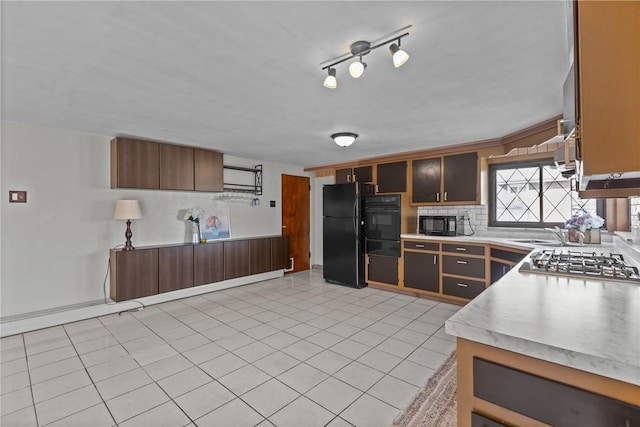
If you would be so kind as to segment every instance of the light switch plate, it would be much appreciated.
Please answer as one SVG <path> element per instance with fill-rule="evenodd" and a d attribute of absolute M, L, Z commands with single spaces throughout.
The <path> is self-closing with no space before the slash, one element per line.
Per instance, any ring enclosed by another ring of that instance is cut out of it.
<path fill-rule="evenodd" d="M 27 201 L 27 192 L 25 191 L 9 191 L 9 202 L 12 203 L 26 203 Z"/>

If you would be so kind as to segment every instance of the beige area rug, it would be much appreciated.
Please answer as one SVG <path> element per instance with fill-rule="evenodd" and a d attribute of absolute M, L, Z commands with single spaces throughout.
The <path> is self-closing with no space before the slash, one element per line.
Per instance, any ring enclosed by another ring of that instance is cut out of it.
<path fill-rule="evenodd" d="M 393 427 L 457 427 L 457 417 L 456 392 L 457 388 L 456 369 L 456 352 L 454 351 L 428 381 L 425 387 L 416 397 L 403 413 L 394 420 Z"/>

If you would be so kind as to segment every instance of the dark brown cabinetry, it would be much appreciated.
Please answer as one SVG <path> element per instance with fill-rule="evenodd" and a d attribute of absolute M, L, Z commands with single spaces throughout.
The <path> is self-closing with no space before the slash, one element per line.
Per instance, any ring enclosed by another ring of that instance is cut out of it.
<path fill-rule="evenodd" d="M 160 189 L 171 190 L 194 190 L 194 150 L 189 147 L 178 146 L 167 144 L 158 144 L 159 150 L 159 181 Z"/>
<path fill-rule="evenodd" d="M 513 265 L 503 262 L 499 261 L 491 260 L 490 264 L 490 268 L 491 282 L 493 284 L 509 272 Z"/>
<path fill-rule="evenodd" d="M 441 157 L 436 158 L 416 160 L 412 162 L 412 203 L 429 203 L 440 202 L 441 184 Z"/>
<path fill-rule="evenodd" d="M 467 153 L 443 157 L 443 202 L 475 202 L 478 198 L 477 188 L 478 176 L 478 156 L 476 152 Z"/>
<path fill-rule="evenodd" d="M 225 280 L 250 275 L 250 240 L 240 240 L 238 241 L 228 241 L 224 242 L 224 276 Z"/>
<path fill-rule="evenodd" d="M 401 162 L 387 163 L 377 165 L 377 193 L 401 193 L 407 191 L 407 164 L 406 160 Z"/>
<path fill-rule="evenodd" d="M 249 255 L 250 263 L 250 274 L 257 274 L 271 271 L 272 254 L 271 253 L 271 238 L 266 238 L 262 239 L 255 239 L 250 241 L 250 257 Z"/>
<path fill-rule="evenodd" d="M 473 357 L 473 396 L 549 425 L 558 426 L 640 426 L 640 407 L 545 378 L 475 357 Z"/>
<path fill-rule="evenodd" d="M 506 425 L 498 422 L 485 417 L 474 412 L 473 411 L 471 421 L 471 427 L 509 427 Z"/>
<path fill-rule="evenodd" d="M 368 259 L 367 280 L 398 286 L 399 281 L 398 276 L 398 258 L 393 257 L 377 256 L 369 255 Z"/>
<path fill-rule="evenodd" d="M 194 149 L 194 187 L 195 191 L 205 191 L 218 192 L 224 190 L 223 177 L 224 173 L 223 158 L 223 154 L 215 151 L 200 149 Z"/>
<path fill-rule="evenodd" d="M 484 279 L 485 273 L 485 262 L 484 258 L 474 258 L 451 255 L 443 255 L 443 259 L 442 272 L 445 274 L 450 274 L 462 276 L 475 277 Z"/>
<path fill-rule="evenodd" d="M 129 188 L 152 189 L 159 189 L 159 147 L 158 143 L 127 138 L 114 138 L 111 142 L 111 188 Z"/>
<path fill-rule="evenodd" d="M 223 154 L 215 151 L 127 138 L 114 138 L 111 142 L 111 188 L 129 188 L 198 191 L 223 191 Z"/>
<path fill-rule="evenodd" d="M 478 194 L 478 156 L 477 152 L 466 153 L 412 161 L 411 177 L 412 189 L 412 203 L 417 204 L 436 203 L 477 203 L 479 199 Z"/>
<path fill-rule="evenodd" d="M 440 283 L 439 260 L 440 256 L 438 253 L 418 252 L 414 252 L 404 251 L 404 287 L 424 290 L 437 293 L 440 292 Z"/>
<path fill-rule="evenodd" d="M 223 242 L 217 242 L 198 245 L 194 245 L 194 285 L 196 286 L 218 282 L 224 280 L 224 253 Z"/>
<path fill-rule="evenodd" d="M 174 247 L 163 247 L 158 249 L 159 269 L 159 283 L 158 287 L 160 293 L 191 287 L 194 285 L 194 254 L 193 247 L 189 246 L 178 246 Z"/>
<path fill-rule="evenodd" d="M 335 171 L 335 184 L 354 182 L 369 183 L 373 182 L 372 166 L 364 166 L 360 167 L 339 169 Z"/>
<path fill-rule="evenodd" d="M 483 281 L 473 280 L 465 278 L 459 278 L 448 276 L 442 276 L 442 282 L 443 294 L 469 299 L 473 299 L 483 291 L 485 290 L 485 282 Z"/>
<path fill-rule="evenodd" d="M 524 258 L 528 252 L 524 250 L 520 251 L 511 250 L 496 248 L 491 248 L 490 253 L 490 276 L 491 283 L 494 283 L 506 274 L 513 266 Z"/>
<path fill-rule="evenodd" d="M 282 236 L 280 237 L 275 237 L 271 238 L 271 266 L 272 270 L 286 269 L 288 267 L 289 257 L 289 236 Z"/>
<path fill-rule="evenodd" d="M 122 250 L 118 251 L 112 250 L 110 254 L 110 298 L 117 302 L 158 294 L 159 289 L 158 280 L 158 248 L 152 248 L 150 249 L 139 249 L 127 251 Z"/>

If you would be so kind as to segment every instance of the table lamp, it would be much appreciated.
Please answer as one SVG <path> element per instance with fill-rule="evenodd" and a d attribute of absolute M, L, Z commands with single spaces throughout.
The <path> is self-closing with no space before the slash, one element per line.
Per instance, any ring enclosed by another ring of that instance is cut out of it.
<path fill-rule="evenodd" d="M 122 220 L 126 220 L 127 227 L 125 232 L 126 242 L 123 250 L 135 250 L 131 243 L 132 232 L 130 227 L 132 219 L 138 219 L 142 217 L 140 205 L 138 200 L 118 200 L 116 206 L 114 214 L 114 219 Z"/>

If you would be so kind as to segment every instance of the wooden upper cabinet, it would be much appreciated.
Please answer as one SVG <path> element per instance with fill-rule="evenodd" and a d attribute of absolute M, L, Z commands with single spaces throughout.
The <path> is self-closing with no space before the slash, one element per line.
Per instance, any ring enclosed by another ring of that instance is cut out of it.
<path fill-rule="evenodd" d="M 640 1 L 580 1 L 575 3 L 577 7 L 578 26 L 577 37 L 577 64 L 579 87 L 579 143 L 584 175 L 604 174 L 633 171 L 640 171 Z"/>
<path fill-rule="evenodd" d="M 152 189 L 159 189 L 159 144 L 155 142 L 126 138 L 117 137 L 111 141 L 111 188 L 129 188 Z"/>
<path fill-rule="evenodd" d="M 215 151 L 200 149 L 194 149 L 194 159 L 195 191 L 224 191 L 223 176 L 223 154 Z"/>
<path fill-rule="evenodd" d="M 173 190 L 194 190 L 194 148 L 165 144 L 159 144 L 159 159 L 160 157 L 159 177 L 160 189 Z"/>
<path fill-rule="evenodd" d="M 444 193 L 442 198 L 444 202 L 476 202 L 478 198 L 478 156 L 476 152 L 447 156 L 443 157 L 443 183 Z"/>
<path fill-rule="evenodd" d="M 387 163 L 377 165 L 377 193 L 401 193 L 407 191 L 407 164 L 406 160 L 401 162 Z"/>
<path fill-rule="evenodd" d="M 441 157 L 417 160 L 412 161 L 412 203 L 431 203 L 440 201 L 441 187 Z"/>
<path fill-rule="evenodd" d="M 335 175 L 335 184 L 354 182 L 369 183 L 373 183 L 373 168 L 370 164 L 369 166 L 364 166 L 353 168 L 348 168 L 340 169 L 336 170 Z"/>

